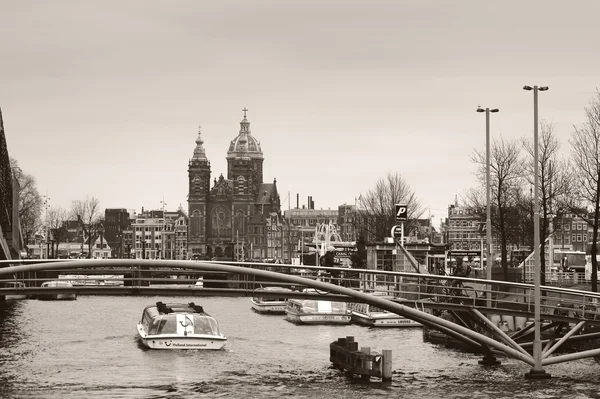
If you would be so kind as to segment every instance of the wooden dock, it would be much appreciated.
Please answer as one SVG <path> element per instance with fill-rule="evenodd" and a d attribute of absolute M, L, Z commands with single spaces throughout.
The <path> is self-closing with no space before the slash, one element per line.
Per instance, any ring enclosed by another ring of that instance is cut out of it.
<path fill-rule="evenodd" d="M 354 337 L 348 336 L 330 343 L 330 360 L 335 368 L 343 370 L 352 375 L 358 375 L 367 380 L 373 377 L 380 378 L 384 381 L 391 381 L 392 373 L 392 350 L 382 350 L 382 353 L 372 352 L 370 347 L 362 347 L 358 351 L 358 342 L 354 341 Z"/>

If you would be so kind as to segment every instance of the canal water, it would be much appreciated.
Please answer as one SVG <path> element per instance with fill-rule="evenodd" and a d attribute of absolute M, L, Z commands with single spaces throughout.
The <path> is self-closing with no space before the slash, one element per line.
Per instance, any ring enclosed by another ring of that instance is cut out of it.
<path fill-rule="evenodd" d="M 511 359 L 502 359 L 502 366 L 486 369 L 478 364 L 479 356 L 448 349 L 423 341 L 421 329 L 372 329 L 360 326 L 298 326 L 284 320 L 284 316 L 267 316 L 254 313 L 247 298 L 115 297 L 81 296 L 75 301 L 9 301 L 0 305 L 0 398 L 307 398 L 600 398 L 599 380 L 600 362 L 590 359 L 550 366 L 546 370 L 554 376 L 550 381 L 529 381 L 523 377 L 530 367 Z M 155 351 L 143 349 L 136 340 L 136 325 L 144 307 L 157 301 L 194 302 L 216 317 L 228 341 L 224 351 Z M 353 336 L 360 346 L 369 346 L 374 350 L 391 349 L 393 353 L 393 381 L 387 385 L 374 379 L 368 382 L 350 378 L 329 366 L 329 343 L 344 336 Z"/>

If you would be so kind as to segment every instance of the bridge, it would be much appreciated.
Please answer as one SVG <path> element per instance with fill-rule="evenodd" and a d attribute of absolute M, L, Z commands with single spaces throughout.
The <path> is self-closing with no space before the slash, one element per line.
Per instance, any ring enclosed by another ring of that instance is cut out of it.
<path fill-rule="evenodd" d="M 428 329 L 439 332 L 475 352 L 483 354 L 482 365 L 497 364 L 497 355 L 512 357 L 534 367 L 535 363 L 532 353 L 533 341 L 534 285 L 499 281 L 374 270 L 303 266 L 263 263 L 122 259 L 106 260 L 0 261 L 0 296 L 15 295 L 36 295 L 52 293 L 74 293 L 80 295 L 246 296 L 254 296 L 258 288 L 266 286 L 293 287 L 292 291 L 261 291 L 260 296 L 320 299 L 349 302 L 364 302 L 420 322 Z M 542 286 L 540 319 L 543 336 L 542 366 L 589 357 L 600 356 L 600 293 L 554 287 Z M 41 287 L 41 282 L 50 280 L 66 280 L 72 282 L 72 287 Z M 316 289 L 305 292 L 304 288 Z"/>

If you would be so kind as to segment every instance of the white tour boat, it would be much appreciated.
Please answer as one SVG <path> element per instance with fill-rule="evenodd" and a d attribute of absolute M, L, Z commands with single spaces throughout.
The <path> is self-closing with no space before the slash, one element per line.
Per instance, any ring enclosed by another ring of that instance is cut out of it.
<path fill-rule="evenodd" d="M 372 327 L 422 327 L 422 324 L 410 319 L 366 303 L 349 303 L 348 306 L 350 310 L 352 321 L 364 325 Z"/>
<path fill-rule="evenodd" d="M 215 350 L 222 349 L 227 340 L 219 331 L 218 323 L 216 319 L 205 312 L 202 307 L 194 304 L 170 303 L 157 302 L 156 305 L 148 306 L 143 310 L 142 319 L 137 325 L 137 330 L 143 346 L 153 349 L 192 349 Z"/>
<path fill-rule="evenodd" d="M 351 318 L 346 302 L 336 302 L 321 300 L 289 299 L 287 303 L 286 312 L 286 319 L 291 322 L 301 324 L 350 324 Z"/>
<path fill-rule="evenodd" d="M 291 292 L 292 290 L 288 288 L 278 287 L 263 287 L 255 290 L 254 296 L 250 300 L 252 309 L 258 313 L 273 314 L 285 314 L 288 299 L 284 297 L 274 297 L 270 295 L 268 297 L 262 294 L 266 292 Z"/>
<path fill-rule="evenodd" d="M 52 293 L 43 294 L 39 294 L 35 297 L 39 300 L 77 300 L 77 293 L 58 293 L 50 291 Z M 67 281 L 46 281 L 41 284 L 41 288 L 57 288 L 55 289 L 64 288 L 72 288 L 73 284 Z"/>

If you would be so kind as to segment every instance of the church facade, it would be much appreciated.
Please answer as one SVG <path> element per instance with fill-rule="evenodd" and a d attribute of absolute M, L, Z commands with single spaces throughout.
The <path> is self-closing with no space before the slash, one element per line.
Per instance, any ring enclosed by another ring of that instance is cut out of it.
<path fill-rule="evenodd" d="M 263 168 L 264 158 L 259 141 L 252 135 L 246 115 L 247 109 L 243 108 L 244 115 L 238 135 L 231 141 L 227 154 L 227 170 L 226 177 L 221 174 L 211 182 L 211 165 L 204 148 L 204 143 L 200 130 L 196 142 L 196 146 L 188 165 L 189 188 L 188 201 L 189 220 L 188 245 L 188 257 L 201 259 L 224 258 L 237 260 L 267 258 L 270 252 L 268 246 L 274 246 L 273 242 L 269 242 L 271 226 L 276 229 L 281 220 L 280 201 L 275 179 L 272 183 L 263 183 Z"/>

